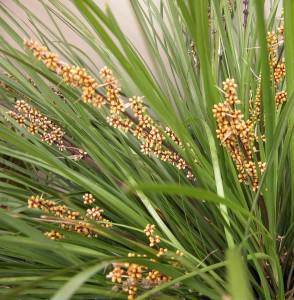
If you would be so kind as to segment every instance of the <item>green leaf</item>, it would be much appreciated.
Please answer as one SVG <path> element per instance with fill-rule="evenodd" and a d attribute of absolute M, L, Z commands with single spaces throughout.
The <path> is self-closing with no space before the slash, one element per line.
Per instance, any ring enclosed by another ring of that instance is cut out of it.
<path fill-rule="evenodd" d="M 80 272 L 72 278 L 55 293 L 51 300 L 65 300 L 70 299 L 83 283 L 85 282 L 92 276 L 107 266 L 107 263 L 99 263 L 86 269 L 81 272 Z"/>
<path fill-rule="evenodd" d="M 228 275 L 229 289 L 232 300 L 254 300 L 251 290 L 249 286 L 248 274 L 246 269 L 245 264 L 238 248 L 234 248 L 227 251 L 227 259 L 228 263 L 227 264 Z"/>

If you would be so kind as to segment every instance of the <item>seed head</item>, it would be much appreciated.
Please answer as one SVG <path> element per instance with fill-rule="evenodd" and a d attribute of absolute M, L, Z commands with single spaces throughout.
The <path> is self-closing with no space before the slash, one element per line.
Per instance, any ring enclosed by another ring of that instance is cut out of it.
<path fill-rule="evenodd" d="M 95 199 L 91 193 L 85 193 L 83 196 L 83 203 L 87 205 L 93 204 L 95 201 Z"/>
<path fill-rule="evenodd" d="M 51 232 L 45 232 L 44 235 L 53 240 L 59 240 L 64 239 L 64 235 L 57 231 L 53 230 L 49 231 Z"/>

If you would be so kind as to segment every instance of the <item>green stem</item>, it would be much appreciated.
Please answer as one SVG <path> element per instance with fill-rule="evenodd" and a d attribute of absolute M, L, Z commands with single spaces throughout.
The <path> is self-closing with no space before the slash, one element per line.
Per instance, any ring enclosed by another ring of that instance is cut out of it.
<path fill-rule="evenodd" d="M 213 164 L 214 175 L 216 184 L 217 194 L 219 196 L 223 198 L 225 197 L 220 168 L 218 159 L 217 152 L 214 139 L 211 133 L 210 129 L 207 124 L 203 123 L 206 130 L 207 135 L 210 148 L 212 164 Z M 230 227 L 230 222 L 227 208 L 224 204 L 220 204 L 220 210 L 223 217 L 229 227 Z M 233 238 L 231 234 L 226 227 L 224 229 L 227 242 L 229 248 L 233 248 L 234 246 L 234 242 Z"/>

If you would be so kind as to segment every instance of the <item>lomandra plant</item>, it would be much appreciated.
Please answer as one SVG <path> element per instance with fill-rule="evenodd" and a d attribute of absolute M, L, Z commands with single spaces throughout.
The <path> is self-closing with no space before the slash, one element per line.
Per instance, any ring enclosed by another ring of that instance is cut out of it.
<path fill-rule="evenodd" d="M 0 196 L 0 299 L 220 299 L 272 299 L 294 299 L 294 152 L 293 124 L 294 59 L 294 2 L 290 0 L 279 1 L 189 0 L 169 1 L 135 0 L 129 2 L 151 59 L 149 66 L 128 39 L 109 8 L 103 8 L 94 0 L 38 1 L 52 22 L 48 25 L 23 0 L 12 0 L 14 4 L 25 13 L 33 31 L 27 31 L 3 0 L 1 4 L 1 26 L 4 33 L 1 39 L 0 161 L 1 167 Z M 68 41 L 64 26 L 84 42 L 83 48 Z M 106 66 L 98 69 L 98 58 Z M 90 57 L 84 47 L 95 53 Z"/>

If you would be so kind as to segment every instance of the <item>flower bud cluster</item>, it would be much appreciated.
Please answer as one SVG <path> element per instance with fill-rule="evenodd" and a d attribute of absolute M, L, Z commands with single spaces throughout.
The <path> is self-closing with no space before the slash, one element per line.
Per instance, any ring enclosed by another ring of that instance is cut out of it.
<path fill-rule="evenodd" d="M 148 237 L 149 241 L 149 246 L 152 247 L 153 247 L 159 244 L 161 240 L 159 236 L 154 234 L 156 228 L 154 224 L 147 224 L 144 230 L 145 235 Z"/>
<path fill-rule="evenodd" d="M 164 143 L 166 139 L 164 133 L 175 143 L 182 148 L 182 143 L 172 130 L 168 128 L 164 131 L 156 125 L 153 119 L 147 114 L 146 109 L 142 100 L 143 97 L 133 96 L 125 106 L 129 106 L 138 122 L 135 123 L 129 119 L 121 116 L 118 112 L 113 113 L 107 118 L 107 122 L 112 126 L 135 135 L 133 136 L 142 142 L 140 146 L 141 152 L 147 155 L 153 155 L 158 158 L 171 164 L 180 170 L 186 171 L 188 178 L 194 178 L 186 162 L 178 153 L 173 150 L 168 149 Z M 116 81 L 113 77 L 112 73 L 106 66 L 102 70 L 103 78 L 110 78 L 109 80 L 116 82 Z M 105 82 L 107 89 L 112 86 Z M 107 95 L 107 97 L 109 103 L 111 100 Z"/>
<path fill-rule="evenodd" d="M 95 199 L 91 193 L 85 193 L 83 196 L 83 203 L 87 205 L 92 204 L 95 202 Z"/>
<path fill-rule="evenodd" d="M 286 68 L 285 63 L 283 58 L 281 61 L 281 63 L 279 63 L 275 66 L 274 70 L 274 74 L 273 75 L 275 84 L 277 85 L 285 78 L 286 72 Z"/>
<path fill-rule="evenodd" d="M 16 120 L 17 123 L 21 126 L 25 126 L 30 133 L 34 135 L 34 134 L 38 134 L 41 136 L 41 140 L 49 144 L 50 145 L 55 144 L 62 152 L 65 148 L 64 143 L 64 135 L 65 135 L 64 131 L 35 108 L 29 105 L 26 101 L 22 100 L 17 100 L 13 111 L 9 111 L 8 114 L 11 117 Z"/>
<path fill-rule="evenodd" d="M 112 71 L 108 68 L 107 67 L 103 67 L 99 72 L 100 78 L 104 81 L 106 90 L 106 99 L 110 106 L 110 113 L 116 115 L 117 115 L 125 110 L 125 106 L 123 101 L 120 96 L 121 89 L 118 85 L 118 81 L 116 79 L 113 75 Z"/>
<path fill-rule="evenodd" d="M 64 235 L 57 231 L 53 230 L 49 231 L 51 232 L 45 232 L 44 235 L 48 237 L 50 239 L 55 240 L 59 240 L 64 239 Z"/>
<path fill-rule="evenodd" d="M 41 196 L 36 196 L 31 196 L 28 200 L 28 208 L 38 209 L 45 213 L 49 214 L 55 217 L 52 221 L 56 221 L 62 229 L 69 231 L 74 231 L 85 236 L 90 237 L 97 237 L 97 235 L 92 224 L 89 223 L 89 219 L 90 220 L 101 222 L 101 226 L 108 228 L 112 228 L 112 223 L 103 216 L 103 211 L 100 207 L 95 207 L 91 209 L 87 209 L 86 215 L 84 217 L 80 215 L 80 213 L 71 209 L 67 206 L 58 204 L 52 200 L 46 200 Z M 50 232 L 46 232 L 45 234 L 48 238 L 57 240 L 65 237 L 60 233 L 54 230 Z M 90 195 L 92 194 L 84 194 L 86 195 Z M 87 196 L 88 200 L 89 196 Z"/>
<path fill-rule="evenodd" d="M 128 293 L 128 299 L 136 299 L 137 295 L 137 291 L 139 287 L 143 289 L 149 289 L 171 280 L 171 277 L 164 274 L 155 269 L 149 269 L 147 266 L 134 263 L 118 262 L 120 263 L 112 263 L 113 268 L 109 274 L 106 277 L 111 279 L 112 283 L 116 284 L 116 290 L 119 290 L 119 287 L 123 291 Z M 157 242 L 148 246 L 152 247 L 156 246 L 160 241 L 160 236 L 155 235 L 156 227 L 154 224 L 147 224 L 144 230 L 145 235 L 148 237 L 150 244 L 157 240 Z M 158 248 L 157 257 L 162 257 L 166 255 L 169 249 L 165 248 Z M 133 253 L 129 253 L 128 256 L 130 258 L 144 258 L 149 259 L 145 253 L 144 255 Z M 175 254 L 179 257 L 183 257 L 183 251 L 177 250 Z M 175 264 L 175 257 L 171 257 L 172 261 L 167 262 L 171 264 Z M 156 260 L 150 257 L 149 261 L 156 262 Z"/>
<path fill-rule="evenodd" d="M 259 76 L 257 85 L 255 97 L 254 102 L 252 98 L 250 101 L 250 110 L 251 120 L 253 124 L 255 124 L 260 121 L 261 109 L 261 76 Z"/>
<path fill-rule="evenodd" d="M 87 209 L 86 216 L 89 219 L 94 220 L 101 223 L 101 226 L 107 228 L 112 228 L 112 223 L 107 219 L 103 216 L 103 214 L 104 210 L 96 206 L 96 207 L 91 208 Z"/>
<path fill-rule="evenodd" d="M 269 63 L 271 68 L 274 69 L 278 62 L 277 50 L 278 48 L 278 39 L 277 34 L 273 31 L 267 33 L 267 40 L 269 55 Z"/>
<path fill-rule="evenodd" d="M 70 209 L 65 205 L 60 205 L 55 202 L 56 201 L 50 200 L 46 200 L 44 199 L 40 196 L 33 196 L 28 199 L 28 208 L 33 208 L 38 209 L 46 213 L 49 213 L 61 219 L 68 220 L 75 220 L 80 216 L 79 212 L 73 211 Z"/>
<path fill-rule="evenodd" d="M 82 89 L 82 94 L 81 99 L 86 103 L 92 104 L 94 106 L 99 108 L 105 104 L 105 99 L 96 93 L 96 89 L 99 85 L 95 79 L 89 75 L 85 69 L 78 66 L 72 66 L 63 62 L 59 60 L 58 56 L 54 53 L 49 51 L 48 48 L 41 45 L 35 41 L 25 41 L 24 43 L 25 47 L 33 51 L 34 56 L 40 60 L 51 70 L 59 75 L 63 77 L 63 81 L 68 84 L 74 87 L 78 87 Z"/>
<path fill-rule="evenodd" d="M 128 295 L 128 300 L 132 300 L 136 299 L 137 295 L 137 286 L 143 284 L 141 283 L 145 280 L 144 276 L 146 272 L 149 269 L 145 266 L 140 265 L 133 263 L 114 263 L 113 266 L 114 267 L 112 271 L 107 275 L 107 278 L 111 278 L 111 281 L 114 283 L 121 284 L 122 291 L 127 293 Z"/>
<path fill-rule="evenodd" d="M 286 69 L 285 62 L 284 58 L 279 59 L 278 50 L 279 46 L 278 35 L 273 31 L 267 33 L 267 40 L 269 55 L 269 62 L 272 73 L 272 77 L 276 87 L 282 82 L 285 77 L 286 73 Z M 283 40 L 283 35 L 282 38 Z"/>
<path fill-rule="evenodd" d="M 271 78 L 274 83 L 276 96 L 275 97 L 276 109 L 278 110 L 287 100 L 287 92 L 283 90 L 280 90 L 280 83 L 282 83 L 286 75 L 286 69 L 285 62 L 284 58 L 279 55 L 279 43 L 283 43 L 284 37 L 284 30 L 283 17 L 281 23 L 278 29 L 278 34 L 273 31 L 267 33 L 267 42 L 269 54 L 269 63 L 272 74 Z M 259 121 L 261 121 L 260 115 L 261 113 L 261 76 L 259 76 L 255 99 L 250 101 L 250 109 L 251 121 L 255 124 Z"/>
<path fill-rule="evenodd" d="M 286 102 L 288 97 L 287 96 L 287 92 L 282 90 L 282 91 L 277 92 L 275 97 L 276 103 L 276 107 L 278 110 L 280 106 L 285 102 Z"/>
<path fill-rule="evenodd" d="M 217 136 L 220 140 L 222 145 L 227 149 L 235 163 L 238 172 L 239 181 L 247 184 L 251 184 L 253 192 L 257 190 L 259 186 L 259 182 L 258 167 L 261 174 L 265 169 L 265 164 L 260 162 L 256 164 L 253 155 L 254 151 L 253 150 L 255 137 L 253 127 L 254 123 L 249 119 L 245 121 L 243 116 L 240 110 L 236 109 L 236 106 L 239 102 L 236 91 L 237 86 L 233 79 L 228 79 L 222 83 L 225 94 L 225 102 L 214 105 L 213 110 L 213 116 L 215 117 L 217 124 Z"/>
<path fill-rule="evenodd" d="M 276 94 L 275 98 L 276 102 L 276 108 L 277 110 L 281 107 L 283 103 L 287 101 L 287 93 L 283 90 L 279 90 L 279 86 L 283 81 L 286 75 L 286 70 L 285 61 L 284 57 L 278 58 L 278 51 L 279 39 L 282 43 L 284 40 L 284 23 L 282 17 L 281 23 L 278 29 L 278 35 L 274 32 L 268 32 L 267 37 L 268 47 L 270 55 L 269 56 L 269 63 L 271 67 L 273 82 L 274 80 L 276 90 Z"/>
<path fill-rule="evenodd" d="M 33 54 L 47 66 L 52 71 L 63 77 L 63 81 L 72 86 L 82 88 L 82 98 L 84 102 L 99 108 L 106 104 L 109 108 L 110 114 L 106 119 L 110 125 L 125 132 L 129 132 L 134 135 L 137 139 L 141 141 L 141 150 L 144 154 L 153 155 L 164 161 L 168 162 L 180 170 L 184 171 L 189 180 L 194 178 L 190 168 L 182 157 L 169 145 L 164 145 L 165 135 L 182 148 L 182 144 L 173 132 L 168 128 L 164 131 L 161 127 L 156 125 L 154 121 L 146 112 L 146 108 L 143 103 L 142 98 L 135 96 L 129 99 L 128 103 L 124 103 L 121 97 L 121 90 L 113 73 L 108 67 L 104 67 L 100 70 L 99 75 L 103 82 L 100 86 L 96 80 L 87 73 L 85 69 L 78 66 L 72 66 L 60 61 L 57 55 L 51 52 L 45 47 L 34 41 L 25 41 L 25 47 L 32 50 Z M 125 111 L 129 106 L 135 118 L 135 122 Z M 106 96 L 103 96 L 97 92 L 97 88 L 103 88 L 106 90 Z M 19 122 L 24 122 L 20 118 Z"/>

